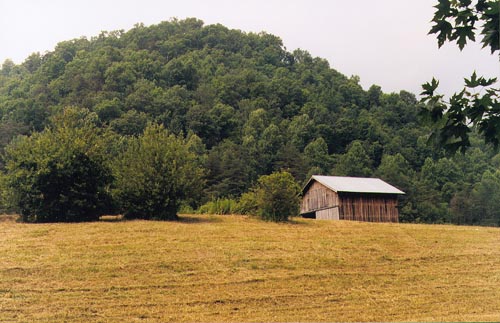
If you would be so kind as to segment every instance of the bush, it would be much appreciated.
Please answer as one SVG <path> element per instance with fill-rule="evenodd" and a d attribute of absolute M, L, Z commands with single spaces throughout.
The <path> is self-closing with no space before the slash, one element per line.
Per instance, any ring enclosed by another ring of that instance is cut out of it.
<path fill-rule="evenodd" d="M 198 209 L 198 213 L 205 214 L 212 214 L 225 215 L 238 213 L 236 211 L 237 207 L 237 203 L 234 199 L 225 198 L 223 199 L 215 199 L 217 200 L 207 202 Z"/>
<path fill-rule="evenodd" d="M 219 199 L 206 203 L 199 208 L 198 212 L 204 214 L 233 214 L 256 215 L 265 220 L 278 222 L 281 221 L 287 221 L 289 216 L 297 215 L 299 211 L 300 195 L 300 188 L 290 173 L 286 172 L 277 172 L 270 175 L 260 177 L 256 185 L 250 191 L 243 194 L 237 202 L 232 199 Z"/>
<path fill-rule="evenodd" d="M 276 172 L 270 175 L 260 177 L 257 184 L 257 188 L 255 191 L 257 199 L 258 214 L 262 219 L 270 221 L 287 221 L 289 216 L 297 215 L 299 212 L 300 196 L 299 198 L 300 188 L 290 173 L 286 172 Z"/>
<path fill-rule="evenodd" d="M 7 187 L 7 179 L 6 174 L 0 170 L 0 214 L 7 213 L 9 212 L 11 207 L 9 204 L 9 191 Z"/>
<path fill-rule="evenodd" d="M 179 209 L 178 213 L 183 214 L 195 214 L 196 212 L 191 205 L 187 204 L 186 201 L 183 201 L 180 206 Z"/>
<path fill-rule="evenodd" d="M 109 203 L 108 187 L 112 179 L 110 169 L 105 165 L 104 158 L 105 153 L 102 132 L 95 125 L 98 116 L 85 109 L 67 108 L 52 120 L 52 126 L 40 133 L 35 133 L 29 137 L 20 137 L 13 141 L 6 149 L 6 165 L 7 173 L 4 180 L 7 192 L 2 194 L 21 214 L 21 220 L 25 222 L 74 222 L 98 220 L 101 213 Z"/>
<path fill-rule="evenodd" d="M 160 125 L 149 125 L 140 137 L 131 139 L 127 148 L 113 163 L 113 170 L 115 178 L 115 188 L 112 193 L 120 205 L 125 218 L 140 219 L 175 220 L 182 201 L 199 195 L 203 186 L 202 170 L 198 165 L 198 159 L 189 149 L 184 139 L 171 134 Z"/>
<path fill-rule="evenodd" d="M 258 209 L 257 196 L 255 192 L 253 191 L 252 191 L 242 194 L 237 204 L 235 209 L 235 213 L 239 214 L 248 215 L 254 215 L 258 214 Z"/>
<path fill-rule="evenodd" d="M 243 194 L 238 202 L 235 210 L 237 213 L 249 215 L 257 215 L 263 220 L 279 222 L 280 221 L 287 221 L 289 216 L 297 215 L 299 213 L 300 193 L 300 188 L 290 173 L 286 172 L 276 172 L 270 175 L 262 176 L 258 179 L 257 184 L 248 192 Z"/>

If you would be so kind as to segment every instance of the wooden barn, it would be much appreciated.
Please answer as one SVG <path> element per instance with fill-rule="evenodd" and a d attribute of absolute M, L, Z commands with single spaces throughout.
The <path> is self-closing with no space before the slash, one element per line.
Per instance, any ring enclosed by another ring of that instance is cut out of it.
<path fill-rule="evenodd" d="M 377 222 L 398 222 L 399 217 L 398 210 L 398 196 L 405 193 L 380 179 L 374 178 L 345 177 L 333 176 L 322 176 L 314 175 L 304 187 L 302 192 L 301 215 L 305 217 L 320 219 L 339 220 L 347 220 Z"/>

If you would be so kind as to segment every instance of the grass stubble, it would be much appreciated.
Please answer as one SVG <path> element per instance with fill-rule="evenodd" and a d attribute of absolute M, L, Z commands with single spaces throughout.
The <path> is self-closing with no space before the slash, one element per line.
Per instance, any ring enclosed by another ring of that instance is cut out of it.
<path fill-rule="evenodd" d="M 298 219 L 282 224 L 262 222 L 252 217 L 183 215 L 180 222 L 128 221 L 69 224 L 26 224 L 0 220 L 0 322 L 202 322 L 364 321 L 500 321 L 500 228 L 435 225 L 385 224 Z"/>

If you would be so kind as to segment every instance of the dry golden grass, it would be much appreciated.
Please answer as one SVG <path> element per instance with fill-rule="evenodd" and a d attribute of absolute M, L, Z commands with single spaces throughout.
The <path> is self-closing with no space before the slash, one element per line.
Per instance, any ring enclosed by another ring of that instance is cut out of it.
<path fill-rule="evenodd" d="M 264 223 L 252 218 L 231 216 L 184 216 L 180 222 L 150 222 L 142 221 L 69 224 L 22 224 L 11 221 L 0 222 L 0 322 L 113 322 L 220 321 L 500 321 L 500 230 L 495 228 L 321 221 L 299 219 L 287 224 Z"/>

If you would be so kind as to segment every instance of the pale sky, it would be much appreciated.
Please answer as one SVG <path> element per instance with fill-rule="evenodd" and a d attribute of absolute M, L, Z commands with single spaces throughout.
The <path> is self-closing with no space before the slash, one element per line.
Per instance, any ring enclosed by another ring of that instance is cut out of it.
<path fill-rule="evenodd" d="M 398 92 L 403 89 L 418 94 L 422 91 L 420 85 L 434 77 L 440 79 L 442 93 L 449 94 L 460 89 L 463 83 L 463 78 L 471 75 L 475 69 L 479 75 L 491 77 L 500 76 L 500 60 L 478 44 L 468 46 L 461 53 L 455 45 L 447 44 L 438 50 L 435 35 L 427 35 L 429 30 L 436 0 L 286 0 L 254 0 L 250 1 L 210 0 L 78 0 L 0 0 L 0 64 L 8 58 L 19 64 L 33 52 L 52 51 L 58 42 L 83 36 L 90 37 L 98 35 L 101 31 L 128 30 L 136 23 L 143 22 L 146 26 L 173 18 L 195 17 L 204 21 L 206 25 L 217 23 L 247 32 L 265 31 L 280 37 L 289 52 L 299 48 L 309 51 L 312 55 L 328 59 L 331 67 L 348 76 L 359 75 L 363 88 L 367 89 L 373 84 L 381 85 L 383 92 Z"/>

